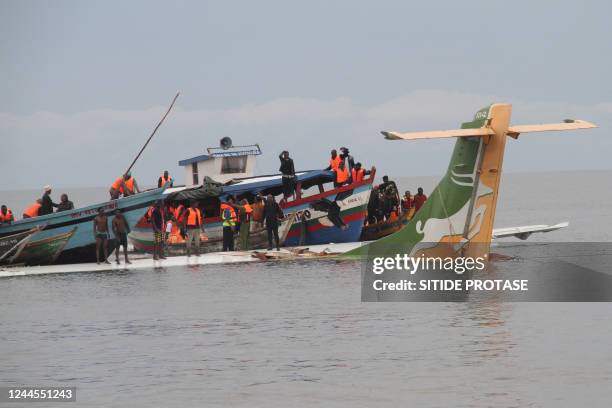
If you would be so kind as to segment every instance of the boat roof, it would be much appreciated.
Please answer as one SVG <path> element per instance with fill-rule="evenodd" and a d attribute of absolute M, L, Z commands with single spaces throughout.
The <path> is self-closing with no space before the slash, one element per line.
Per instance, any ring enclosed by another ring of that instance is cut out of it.
<path fill-rule="evenodd" d="M 181 160 L 178 162 L 179 166 L 187 166 L 193 163 L 205 161 L 220 157 L 230 157 L 253 156 L 261 155 L 262 153 L 258 144 L 253 145 L 235 146 L 227 148 L 207 148 L 208 154 L 199 155 L 191 158 Z"/>
<path fill-rule="evenodd" d="M 223 186 L 223 191 L 224 195 L 238 195 L 246 193 L 261 193 L 277 195 L 282 192 L 282 174 L 276 174 L 274 175 L 267 175 L 233 180 Z M 308 171 L 296 172 L 296 181 L 301 183 L 303 189 L 307 189 L 315 185 L 331 182 L 335 180 L 335 174 L 333 171 L 321 170 L 312 170 Z"/>
<path fill-rule="evenodd" d="M 248 194 L 256 195 L 256 193 L 277 195 L 281 194 L 283 189 L 282 184 L 282 174 L 274 174 L 251 177 L 234 179 L 223 185 L 220 197 L 237 196 Z M 335 181 L 335 172 L 326 170 L 311 170 L 296 172 L 296 181 L 301 183 L 303 189 L 307 189 L 315 185 L 328 183 Z M 197 191 L 203 189 L 204 185 L 197 185 L 195 186 L 184 186 L 165 189 L 164 195 L 168 196 L 173 195 L 170 199 L 183 196 L 195 199 L 199 197 L 211 196 Z M 186 193 L 191 190 L 194 193 Z"/>

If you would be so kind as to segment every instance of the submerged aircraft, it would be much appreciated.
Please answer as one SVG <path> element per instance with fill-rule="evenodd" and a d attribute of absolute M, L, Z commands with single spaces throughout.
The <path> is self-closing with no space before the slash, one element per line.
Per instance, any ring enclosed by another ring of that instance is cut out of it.
<path fill-rule="evenodd" d="M 512 104 L 496 103 L 481 109 L 475 114 L 473 120 L 462 124 L 461 129 L 453 130 L 404 133 L 385 131 L 381 133 L 389 140 L 413 140 L 456 137 L 457 139 L 447 172 L 424 205 L 402 229 L 388 236 L 351 250 L 343 255 L 351 257 L 359 257 L 368 255 L 389 256 L 397 253 L 430 256 L 456 256 L 484 257 L 488 256 L 492 238 L 496 235 L 493 230 L 506 142 L 508 138 L 518 139 L 521 133 L 585 129 L 597 127 L 591 123 L 579 120 L 566 120 L 561 123 L 530 125 L 510 125 Z M 567 224 L 559 224 L 555 226 L 527 226 L 521 235 L 521 227 L 500 230 L 498 236 L 514 235 L 526 238 L 530 233 L 561 228 Z"/>

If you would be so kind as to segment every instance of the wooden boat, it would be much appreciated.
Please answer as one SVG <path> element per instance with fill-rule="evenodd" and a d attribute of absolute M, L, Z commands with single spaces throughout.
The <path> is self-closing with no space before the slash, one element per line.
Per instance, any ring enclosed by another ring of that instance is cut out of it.
<path fill-rule="evenodd" d="M 296 172 L 296 196 L 279 203 L 286 218 L 294 214 L 287 226 L 286 235 L 282 240 L 284 246 L 312 245 L 333 243 L 352 242 L 359 240 L 367 213 L 367 206 L 375 173 L 374 168 L 369 177 L 363 181 L 340 187 L 326 190 L 324 186 L 332 184 L 335 178 L 334 172 L 322 170 Z M 179 187 L 167 189 L 164 193 L 164 202 L 170 206 L 181 204 L 188 207 L 190 201 L 197 201 L 204 214 L 203 222 L 208 240 L 203 243 L 203 252 L 212 252 L 219 249 L 222 236 L 222 221 L 219 215 L 219 204 L 225 197 L 234 196 L 240 200 L 246 198 L 251 204 L 256 194 L 277 196 L 282 194 L 282 176 L 278 174 L 237 179 L 219 187 L 219 191 L 214 194 L 198 194 L 198 190 L 204 186 Z M 135 249 L 140 251 L 151 252 L 153 247 L 153 237 L 152 228 L 149 222 L 144 216 L 132 230 L 129 238 Z M 251 230 L 250 249 L 267 248 L 267 234 L 265 230 Z M 170 249 L 175 243 L 177 248 L 184 244 L 181 237 L 173 239 L 171 234 Z M 279 238 L 285 227 L 284 222 L 279 231 Z"/>
<path fill-rule="evenodd" d="M 267 230 L 263 227 L 258 226 L 255 222 L 251 222 L 251 230 L 249 234 L 249 248 L 264 248 L 268 246 L 267 235 Z M 166 242 L 165 249 L 166 254 L 173 255 L 184 255 L 186 246 L 185 241 L 180 234 L 171 234 Z M 205 253 L 222 251 L 222 237 L 217 237 L 210 239 L 206 233 L 201 233 L 201 252 Z M 287 235 L 297 215 L 291 214 L 283 220 L 279 226 L 279 241 L 281 245 L 285 242 Z M 240 240 L 236 232 L 235 237 L 235 246 L 236 250 L 246 250 L 240 247 Z"/>
<path fill-rule="evenodd" d="M 410 211 L 401 213 L 396 219 L 383 221 L 367 225 L 363 227 L 362 234 L 360 240 L 363 241 L 374 241 L 401 230 L 408 222 L 414 214 L 414 208 L 411 208 Z"/>
<path fill-rule="evenodd" d="M 13 260 L 17 258 L 33 236 L 37 232 L 41 230 L 41 227 L 35 227 L 30 230 L 0 238 L 0 263 L 8 264 L 13 262 Z"/>
<path fill-rule="evenodd" d="M 46 265 L 53 264 L 57 259 L 69 241 L 76 231 L 78 227 L 74 227 L 71 231 L 27 243 L 21 252 L 12 262 L 14 264 L 22 264 L 30 266 L 37 265 Z"/>
<path fill-rule="evenodd" d="M 109 228 L 116 209 L 121 209 L 131 229 L 144 214 L 152 203 L 161 198 L 165 188 L 156 189 L 147 191 L 134 195 L 89 206 L 16 221 L 11 224 L 0 226 L 0 239 L 12 235 L 29 231 L 35 227 L 43 225 L 46 227 L 35 233 L 31 240 L 32 244 L 38 242 L 38 246 L 30 246 L 29 251 L 20 255 L 21 262 L 28 263 L 52 262 L 57 263 L 78 263 L 95 261 L 95 238 L 93 232 L 93 220 L 97 214 L 99 208 L 103 208 L 109 218 Z M 59 254 L 48 255 L 56 245 L 63 248 Z M 114 249 L 114 240 L 110 239 L 109 244 L 109 249 Z M 26 255 L 32 256 L 32 260 L 28 259 Z M 63 246 L 58 244 L 64 242 Z"/>

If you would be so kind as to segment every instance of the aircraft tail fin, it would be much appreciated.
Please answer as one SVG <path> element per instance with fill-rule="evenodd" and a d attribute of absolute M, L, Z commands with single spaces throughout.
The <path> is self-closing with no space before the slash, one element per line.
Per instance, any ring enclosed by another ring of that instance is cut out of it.
<path fill-rule="evenodd" d="M 579 120 L 567 120 L 562 123 L 535 125 L 510 126 L 512 105 L 499 103 L 481 109 L 475 114 L 473 120 L 462 124 L 461 129 L 444 131 L 402 133 L 398 132 L 382 132 L 385 138 L 392 140 L 412 140 L 456 137 L 457 139 L 446 174 L 421 208 L 402 230 L 352 251 L 348 255 L 359 255 L 376 254 L 377 256 L 399 251 L 413 255 L 420 252 L 427 253 L 435 253 L 437 247 L 454 248 L 465 256 L 488 256 L 492 235 L 507 136 L 517 139 L 520 133 L 565 130 L 586 129 L 596 127 L 593 123 Z"/>

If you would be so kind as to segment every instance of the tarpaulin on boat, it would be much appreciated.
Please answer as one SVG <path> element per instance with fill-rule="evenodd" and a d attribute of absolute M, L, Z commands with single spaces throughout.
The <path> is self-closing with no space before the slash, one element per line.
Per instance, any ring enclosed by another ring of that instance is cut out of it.
<path fill-rule="evenodd" d="M 223 186 L 223 195 L 239 195 L 247 193 L 255 194 L 257 193 L 277 195 L 282 194 L 282 175 L 275 175 L 261 176 L 235 180 Z M 313 170 L 311 171 L 296 172 L 296 182 L 301 183 L 303 191 L 310 187 L 335 181 L 335 174 L 333 171 L 321 170 Z"/>
<path fill-rule="evenodd" d="M 223 185 L 209 177 L 205 175 L 202 185 L 195 187 L 181 190 L 177 192 L 171 193 L 167 196 L 166 200 L 175 201 L 179 201 L 202 200 L 208 198 L 221 196 L 223 193 Z"/>

